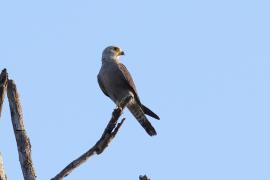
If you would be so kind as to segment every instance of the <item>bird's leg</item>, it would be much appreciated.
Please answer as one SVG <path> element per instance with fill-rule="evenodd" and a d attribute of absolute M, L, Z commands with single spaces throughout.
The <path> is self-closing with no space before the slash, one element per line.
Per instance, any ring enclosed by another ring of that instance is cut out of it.
<path fill-rule="evenodd" d="M 118 103 L 117 108 L 120 108 L 121 110 L 121 112 L 124 108 L 131 100 L 133 98 L 132 95 L 129 95 L 125 97 Z"/>
<path fill-rule="evenodd" d="M 116 102 L 117 105 L 115 111 L 113 112 L 113 116 L 117 117 L 116 116 L 115 112 L 116 113 L 120 113 L 121 114 L 125 106 L 130 102 L 133 97 L 132 95 L 129 95 L 127 96 L 122 99 L 121 100 L 120 102 Z"/>

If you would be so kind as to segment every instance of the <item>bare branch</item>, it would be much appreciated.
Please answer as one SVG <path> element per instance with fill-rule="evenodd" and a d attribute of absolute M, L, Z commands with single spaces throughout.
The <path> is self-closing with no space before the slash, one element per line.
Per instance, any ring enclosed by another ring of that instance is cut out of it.
<path fill-rule="evenodd" d="M 31 154 L 31 145 L 24 126 L 22 109 L 21 106 L 18 92 L 15 84 L 13 80 L 9 80 L 8 83 L 7 91 L 9 103 L 11 114 L 11 118 L 13 126 L 13 128 L 16 139 L 20 163 L 23 174 L 25 180 L 35 180 L 36 178 L 35 172 L 32 161 Z"/>
<path fill-rule="evenodd" d="M 3 161 L 1 153 L 0 154 L 0 180 L 6 180 L 7 179 L 5 173 L 4 168 Z"/>
<path fill-rule="evenodd" d="M 3 69 L 0 75 L 0 116 L 1 118 L 1 113 L 4 99 L 6 91 L 8 79 L 8 75 L 6 69 Z"/>
<path fill-rule="evenodd" d="M 113 138 L 114 138 L 125 119 L 124 119 L 119 123 L 117 123 L 118 120 L 124 108 L 130 100 L 132 98 L 129 96 L 123 100 L 120 104 L 120 107 L 117 108 L 113 111 L 111 119 L 105 129 L 101 137 L 97 142 L 95 145 L 82 155 L 80 157 L 73 161 L 67 166 L 58 174 L 51 180 L 60 180 L 69 175 L 72 171 L 83 163 L 87 160 L 92 156 L 96 154 L 101 154 L 109 144 Z"/>
<path fill-rule="evenodd" d="M 6 69 L 3 69 L 0 75 L 0 118 L 1 116 L 2 108 L 5 95 L 7 87 L 8 77 L 8 75 Z M 4 169 L 3 161 L 1 153 L 0 154 L 0 180 L 6 180 L 6 177 Z"/>
<path fill-rule="evenodd" d="M 6 69 L 3 69 L 0 75 L 0 118 L 1 116 L 1 115 L 3 103 L 5 97 L 6 89 L 7 89 L 8 75 Z M 0 154 L 0 180 L 6 180 L 6 177 L 4 169 L 3 161 L 1 153 Z"/>
<path fill-rule="evenodd" d="M 150 180 L 146 175 L 142 176 L 142 174 L 139 178 L 139 180 Z"/>

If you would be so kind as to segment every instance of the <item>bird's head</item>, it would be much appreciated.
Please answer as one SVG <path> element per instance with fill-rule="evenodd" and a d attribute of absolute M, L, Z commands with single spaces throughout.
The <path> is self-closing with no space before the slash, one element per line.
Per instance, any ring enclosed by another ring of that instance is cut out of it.
<path fill-rule="evenodd" d="M 102 59 L 111 60 L 109 59 L 114 60 L 118 60 L 119 56 L 124 55 L 124 51 L 121 50 L 121 48 L 114 46 L 110 46 L 106 48 L 103 51 L 102 55 Z"/>

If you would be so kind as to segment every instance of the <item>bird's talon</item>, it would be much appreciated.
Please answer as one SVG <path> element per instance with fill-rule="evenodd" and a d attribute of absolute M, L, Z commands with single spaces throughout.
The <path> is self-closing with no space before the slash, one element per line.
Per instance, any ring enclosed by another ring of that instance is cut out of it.
<path fill-rule="evenodd" d="M 119 109 L 121 112 L 123 110 L 122 107 L 118 106 L 117 109 Z"/>

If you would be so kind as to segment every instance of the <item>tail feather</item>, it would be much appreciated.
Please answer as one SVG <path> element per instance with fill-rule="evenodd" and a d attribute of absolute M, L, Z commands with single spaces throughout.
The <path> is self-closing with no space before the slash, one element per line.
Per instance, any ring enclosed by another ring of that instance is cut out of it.
<path fill-rule="evenodd" d="M 144 113 L 158 120 L 160 120 L 159 116 L 157 115 L 148 108 L 142 104 L 141 105 L 142 110 L 143 108 Z"/>
<path fill-rule="evenodd" d="M 154 128 L 148 120 L 144 114 L 144 112 L 142 108 L 136 103 L 132 103 L 128 105 L 128 107 L 130 111 L 141 125 L 150 136 L 153 136 L 157 134 L 155 129 Z"/>

